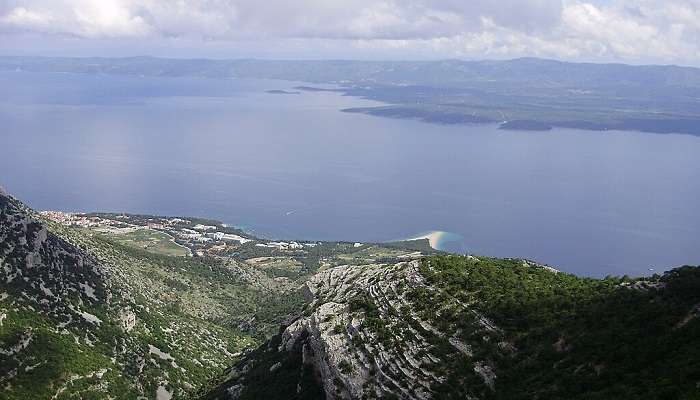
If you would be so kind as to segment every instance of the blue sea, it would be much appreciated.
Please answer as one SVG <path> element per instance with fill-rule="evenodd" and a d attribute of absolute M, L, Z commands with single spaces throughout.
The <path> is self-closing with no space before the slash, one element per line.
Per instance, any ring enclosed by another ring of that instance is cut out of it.
<path fill-rule="evenodd" d="M 367 242 L 409 238 L 431 231 L 449 232 L 441 246 L 449 250 L 501 257 L 525 257 L 583 276 L 644 275 L 685 264 L 700 264 L 700 137 L 626 132 L 600 132 L 560 129 L 544 132 L 499 131 L 494 125 L 441 125 L 339 112 L 342 108 L 371 106 L 379 103 L 328 92 L 303 92 L 299 94 L 269 94 L 267 90 L 291 90 L 302 83 L 281 81 L 122 77 L 99 75 L 0 72 L 0 140 L 0 185 L 34 208 L 73 211 L 111 211 L 215 218 L 266 237 Z"/>

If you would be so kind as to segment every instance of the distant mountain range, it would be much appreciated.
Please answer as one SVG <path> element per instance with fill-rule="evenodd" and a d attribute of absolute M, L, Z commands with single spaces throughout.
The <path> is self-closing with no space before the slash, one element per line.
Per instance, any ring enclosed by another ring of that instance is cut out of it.
<path fill-rule="evenodd" d="M 3 399 L 137 398 L 274 399 L 699 399 L 700 387 L 700 268 L 687 266 L 647 278 L 610 277 L 605 279 L 579 278 L 527 260 L 448 255 L 430 250 L 424 240 L 379 245 L 366 243 L 265 241 L 208 220 L 119 214 L 36 213 L 16 199 L 0 191 L 0 386 Z"/>
<path fill-rule="evenodd" d="M 659 133 L 680 133 L 700 135 L 700 69 L 674 66 L 635 66 L 616 64 L 571 63 L 531 58 L 502 61 L 305 61 L 241 60 L 192 60 L 143 57 L 123 58 L 70 58 L 0 57 L 0 70 L 13 71 L 92 73 L 163 77 L 249 78 L 278 79 L 337 85 L 343 93 L 385 102 L 386 106 L 346 110 L 380 116 L 399 118 L 413 118 L 435 123 L 501 123 L 503 129 L 530 130 L 547 130 L 553 127 L 564 127 L 591 130 L 632 130 Z M 300 89 L 313 90 L 313 86 Z"/>

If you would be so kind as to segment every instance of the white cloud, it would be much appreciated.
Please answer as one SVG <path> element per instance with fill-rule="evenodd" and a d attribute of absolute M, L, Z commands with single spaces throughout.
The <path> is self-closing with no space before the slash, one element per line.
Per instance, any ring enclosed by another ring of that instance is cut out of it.
<path fill-rule="evenodd" d="M 13 9 L 6 15 L 2 19 L 4 24 L 25 27 L 31 29 L 45 30 L 50 26 L 51 18 L 50 16 L 31 11 L 23 7 L 18 7 Z"/>
<path fill-rule="evenodd" d="M 573 39 L 595 47 L 600 56 L 607 54 L 622 58 L 638 58 L 647 54 L 652 54 L 664 58 L 672 57 L 679 48 L 679 38 L 662 25 L 655 24 L 644 18 L 632 18 L 628 15 L 621 14 L 621 10 L 599 8 L 587 3 L 573 4 L 565 9 L 563 13 L 563 26 L 568 28 L 564 33 Z"/>
<path fill-rule="evenodd" d="M 301 0 L 294 1 L 282 0 L 260 2 L 256 0 L 5 0 L 7 4 L 13 3 L 16 7 L 0 6 L 0 16 L 7 9 L 3 23 L 5 29 L 30 30 L 49 29 L 53 32 L 92 37 L 97 34 L 133 34 L 198 35 L 225 38 L 255 36 L 367 39 L 402 39 L 452 36 L 479 28 L 479 22 L 482 17 L 489 17 L 501 25 L 532 29 L 557 22 L 562 0 L 503 0 L 499 2 L 476 0 L 465 2 L 458 0 Z M 53 26 L 38 26 L 27 21 L 6 18 L 17 12 L 23 12 L 51 19 Z"/>
<path fill-rule="evenodd" d="M 23 33 L 42 34 L 49 38 L 70 37 L 87 41 L 136 38 L 135 44 L 159 43 L 166 39 L 185 42 L 228 43 L 230 48 L 253 47 L 256 42 L 269 48 L 283 48 L 288 44 L 299 51 L 301 57 L 311 53 L 322 57 L 319 51 L 334 54 L 346 50 L 349 57 L 366 51 L 379 56 L 383 50 L 395 57 L 470 57 L 474 58 L 495 57 L 539 56 L 572 59 L 639 62 L 673 62 L 698 65 L 700 61 L 700 0 L 432 0 L 169 0 L 0 0 L 0 39 Z"/>
<path fill-rule="evenodd" d="M 0 11 L 7 10 L 4 14 L 0 14 L 0 28 L 6 31 L 32 31 L 48 33 L 73 35 L 86 38 L 105 37 L 141 37 L 150 33 L 152 29 L 141 16 L 133 14 L 131 8 L 132 2 L 119 0 L 53 0 L 44 2 L 38 1 L 13 1 L 5 3 L 18 3 L 12 7 L 7 4 L 0 6 Z"/>

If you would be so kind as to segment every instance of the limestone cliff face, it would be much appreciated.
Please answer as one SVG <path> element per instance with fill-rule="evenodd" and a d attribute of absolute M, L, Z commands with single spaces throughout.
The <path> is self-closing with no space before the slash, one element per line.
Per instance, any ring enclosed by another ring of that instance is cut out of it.
<path fill-rule="evenodd" d="M 110 296 L 104 284 L 105 270 L 95 258 L 79 250 L 66 241 L 49 232 L 44 224 L 35 217 L 32 212 L 13 197 L 0 195 L 0 277 L 5 297 L 16 299 L 35 309 L 37 313 L 47 314 L 63 322 L 64 327 L 73 324 L 79 324 L 89 328 L 101 323 L 101 318 L 90 313 L 97 307 L 108 309 L 110 305 Z"/>
<path fill-rule="evenodd" d="M 377 333 L 368 327 L 368 318 L 378 318 L 390 329 L 398 323 L 398 311 L 409 304 L 404 297 L 400 284 L 425 285 L 413 261 L 388 267 L 374 266 L 363 266 L 334 268 L 313 278 L 306 286 L 313 299 L 310 305 L 311 315 L 300 318 L 284 330 L 278 350 L 289 351 L 303 339 L 304 362 L 312 364 L 318 374 L 327 398 L 339 398 L 358 399 L 371 392 L 378 397 L 391 393 L 407 398 L 425 399 L 430 397 L 429 385 L 436 377 L 422 368 L 423 364 L 432 362 L 428 354 L 418 354 L 429 348 L 427 340 L 414 330 L 411 338 L 398 348 L 382 342 Z M 368 317 L 367 311 L 351 305 L 358 299 L 376 308 L 376 315 Z"/>
<path fill-rule="evenodd" d="M 252 369 L 266 369 L 274 381 L 275 375 L 289 372 L 281 367 L 296 355 L 300 363 L 299 370 L 310 369 L 325 399 L 395 398 L 410 399 L 430 399 L 440 397 L 434 387 L 449 378 L 438 369 L 443 363 L 441 353 L 448 347 L 447 351 L 462 356 L 463 366 L 474 378 L 474 387 L 464 389 L 464 393 L 476 394 L 491 390 L 496 377 L 488 361 L 476 358 L 472 352 L 472 344 L 464 342 L 458 334 L 450 335 L 421 317 L 415 311 L 409 293 L 416 288 L 431 289 L 419 271 L 419 260 L 390 265 L 343 266 L 330 269 L 316 275 L 306 284 L 305 291 L 310 302 L 303 316 L 288 325 L 263 353 L 255 353 L 229 371 L 229 381 L 216 393 L 212 394 L 212 398 L 238 398 L 245 395 L 247 388 L 253 392 L 259 388 L 245 386 L 257 384 L 245 380 Z M 500 336 L 499 328 L 480 314 L 473 330 L 482 332 L 487 341 L 491 336 Z M 299 373 L 296 391 L 301 393 L 310 383 Z M 458 305 L 467 311 L 467 305 Z"/>

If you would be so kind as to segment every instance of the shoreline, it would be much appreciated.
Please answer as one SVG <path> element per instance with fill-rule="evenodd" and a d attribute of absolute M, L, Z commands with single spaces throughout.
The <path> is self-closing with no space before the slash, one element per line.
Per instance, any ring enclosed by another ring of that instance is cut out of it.
<path fill-rule="evenodd" d="M 403 239 L 403 241 L 422 240 L 427 239 L 431 248 L 435 250 L 442 251 L 446 251 L 444 246 L 446 242 L 451 242 L 454 240 L 447 240 L 451 238 L 455 239 L 460 238 L 461 240 L 461 236 L 457 234 L 445 231 L 436 230 L 434 231 L 430 231 L 424 234 L 421 234 L 417 236 L 411 237 L 407 239 Z"/>

